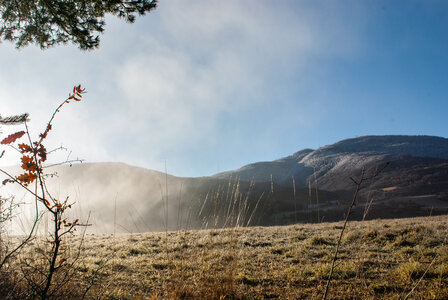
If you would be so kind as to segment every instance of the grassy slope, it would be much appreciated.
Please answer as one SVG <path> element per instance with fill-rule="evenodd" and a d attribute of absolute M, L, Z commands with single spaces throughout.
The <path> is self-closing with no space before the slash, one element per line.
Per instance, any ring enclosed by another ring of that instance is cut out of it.
<path fill-rule="evenodd" d="M 323 223 L 277 227 L 262 227 L 216 230 L 168 232 L 166 241 L 164 233 L 151 233 L 128 235 L 87 235 L 85 242 L 85 255 L 79 271 L 88 274 L 102 265 L 97 283 L 89 293 L 91 295 L 101 293 L 104 299 L 145 299 L 152 296 L 156 298 L 225 299 L 279 298 L 286 299 L 309 298 L 321 298 L 337 239 L 342 223 Z M 415 285 L 435 257 L 434 261 L 422 281 L 411 295 L 410 299 L 448 299 L 448 249 L 446 242 L 448 227 L 448 216 L 437 217 L 351 222 L 345 234 L 330 290 L 330 299 L 392 299 L 403 298 Z"/>

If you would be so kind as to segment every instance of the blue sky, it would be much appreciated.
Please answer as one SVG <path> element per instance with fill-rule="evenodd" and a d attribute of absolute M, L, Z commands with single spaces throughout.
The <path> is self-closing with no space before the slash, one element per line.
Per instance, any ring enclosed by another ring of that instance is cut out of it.
<path fill-rule="evenodd" d="M 89 91 L 83 102 L 70 104 L 58 115 L 51 137 L 52 146 L 64 145 L 72 151 L 72 158 L 80 157 L 90 162 L 117 161 L 163 171 L 165 159 L 169 173 L 180 176 L 203 176 L 240 167 L 252 162 L 278 159 L 305 148 L 315 148 L 356 136 L 394 134 L 448 136 L 448 1 L 226 1 L 210 0 L 192 1 L 161 1 L 157 10 L 131 24 L 109 16 L 100 49 L 85 53 L 70 45 L 43 51 L 33 46 L 18 51 L 8 42 L 0 43 L 0 111 L 2 115 L 30 112 L 32 132 L 40 131 L 54 108 L 64 99 L 73 85 L 80 83 Z M 16 162 L 17 157 L 9 150 L 0 164 L 9 165 Z M 3 127 L 4 135 L 14 129 Z M 68 153 L 61 153 L 53 159 L 65 157 Z"/>

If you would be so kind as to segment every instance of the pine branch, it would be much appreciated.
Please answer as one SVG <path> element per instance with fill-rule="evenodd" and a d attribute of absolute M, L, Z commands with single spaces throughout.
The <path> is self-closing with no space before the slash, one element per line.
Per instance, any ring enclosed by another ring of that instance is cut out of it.
<path fill-rule="evenodd" d="M 28 117 L 29 115 L 30 114 L 26 113 L 25 114 L 13 116 L 8 116 L 10 117 L 2 118 L 0 115 L 0 124 L 9 125 L 15 125 L 24 123 L 25 121 L 29 121 Z"/>

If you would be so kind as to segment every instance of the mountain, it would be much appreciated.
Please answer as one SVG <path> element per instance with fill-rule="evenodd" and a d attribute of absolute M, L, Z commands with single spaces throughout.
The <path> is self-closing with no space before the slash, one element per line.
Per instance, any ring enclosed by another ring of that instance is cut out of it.
<path fill-rule="evenodd" d="M 278 201 L 270 203 L 274 198 L 270 192 L 270 183 L 265 182 L 254 184 L 245 181 L 229 179 L 218 179 L 209 177 L 191 178 L 178 177 L 147 169 L 131 166 L 121 163 L 83 163 L 70 166 L 66 165 L 57 166 L 48 170 L 47 186 L 53 197 L 60 199 L 68 198 L 74 204 L 68 215 L 73 219 L 78 218 L 93 225 L 88 231 L 94 233 L 129 233 L 183 229 L 194 229 L 231 226 L 236 224 L 240 226 L 257 225 L 273 225 L 277 217 L 273 212 L 281 211 L 285 202 L 289 211 L 298 207 L 291 203 L 284 197 Z M 17 215 L 15 232 L 26 232 L 26 228 L 30 227 L 34 206 L 27 192 L 15 185 L 8 184 L 2 188 L 2 195 L 13 195 L 24 204 L 20 206 L 21 211 Z M 20 174 L 20 168 L 7 168 L 8 172 L 16 176 Z M 291 189 L 279 189 L 276 197 L 288 190 L 292 193 Z M 331 193 L 323 192 L 323 197 L 333 197 Z M 305 195 L 305 191 L 297 192 Z"/>
<path fill-rule="evenodd" d="M 237 176 L 245 180 L 269 180 L 271 174 L 275 181 L 283 183 L 290 182 L 293 175 L 298 182 L 306 183 L 299 179 L 312 180 L 315 172 L 320 177 L 326 174 L 339 173 L 361 168 L 372 163 L 382 162 L 388 160 L 385 158 L 395 159 L 405 156 L 444 160 L 448 160 L 448 139 L 439 137 L 425 136 L 365 136 L 360 138 L 347 139 L 334 144 L 322 147 L 316 150 L 308 149 L 302 150 L 288 157 L 270 162 L 259 162 L 245 166 L 237 170 L 220 173 L 213 176 L 215 178 L 226 178 Z M 338 190 L 338 185 L 333 188 Z M 349 176 L 356 175 L 354 173 Z"/>
<path fill-rule="evenodd" d="M 265 181 L 270 180 L 271 176 L 273 181 L 283 185 L 290 185 L 294 177 L 297 186 L 306 187 L 310 182 L 313 186 L 317 182 L 319 187 L 326 190 L 337 191 L 351 190 L 352 182 L 349 178 L 359 176 L 363 167 L 368 171 L 373 171 L 377 168 L 381 168 L 386 162 L 390 162 L 391 166 L 385 169 L 380 178 L 393 178 L 392 182 L 401 186 L 411 185 L 411 182 L 405 183 L 413 177 L 412 184 L 416 181 L 421 182 L 418 177 L 409 174 L 410 170 L 416 172 L 421 169 L 428 170 L 441 171 L 445 169 L 448 158 L 448 139 L 428 136 L 366 136 L 358 138 L 347 139 L 334 144 L 322 147 L 316 150 L 306 149 L 284 158 L 270 162 L 259 162 L 245 166 L 237 170 L 220 173 L 212 177 L 223 179 L 233 177 L 237 177 L 243 180 Z M 444 183 L 443 174 L 439 174 L 443 177 L 438 179 Z M 400 177 L 396 172 L 404 172 Z"/>
<path fill-rule="evenodd" d="M 200 228 L 223 227 L 234 225 L 245 226 L 288 224 L 298 222 L 314 222 L 339 220 L 343 218 L 351 199 L 355 186 L 350 178 L 358 179 L 364 167 L 366 176 L 370 176 L 388 163 L 387 167 L 375 178 L 364 182 L 353 215 L 355 219 L 389 218 L 417 216 L 448 213 L 448 139 L 428 136 L 366 136 L 346 140 L 314 150 L 310 149 L 301 150 L 287 157 L 269 162 L 257 162 L 232 171 L 220 173 L 210 177 L 183 178 L 120 163 L 84 163 L 70 166 L 60 166 L 50 169 L 53 176 L 48 179 L 48 185 L 54 196 L 61 198 L 69 196 L 75 204 L 71 212 L 73 218 L 78 217 L 85 221 L 90 214 L 89 222 L 93 224 L 91 233 L 136 232 Z M 21 191 L 10 187 L 10 193 L 21 199 Z M 22 209 L 33 209 L 29 204 Z M 10 169 L 16 175 L 19 170 Z M 24 211 L 22 215 L 30 214 Z"/>
<path fill-rule="evenodd" d="M 420 214 L 429 213 L 428 208 L 433 212 L 444 211 L 448 204 L 448 139 L 440 137 L 426 136 L 388 136 L 367 136 L 343 140 L 332 145 L 328 145 L 315 150 L 307 149 L 297 152 L 291 156 L 270 162 L 260 162 L 248 165 L 236 170 L 217 174 L 212 177 L 223 179 L 237 176 L 243 180 L 251 180 L 258 181 L 269 180 L 271 176 L 273 181 L 282 186 L 291 186 L 293 177 L 297 187 L 313 186 L 323 190 L 335 192 L 346 199 L 352 193 L 355 186 L 350 178 L 358 179 L 364 167 L 367 178 L 389 163 L 387 167 L 376 178 L 365 183 L 360 193 L 360 201 L 366 203 L 373 201 L 374 206 L 387 205 L 392 206 L 384 208 L 390 212 L 375 212 L 379 216 L 400 216 L 406 214 Z M 394 208 L 404 206 L 400 212 Z M 408 208 L 413 211 L 408 212 Z"/>

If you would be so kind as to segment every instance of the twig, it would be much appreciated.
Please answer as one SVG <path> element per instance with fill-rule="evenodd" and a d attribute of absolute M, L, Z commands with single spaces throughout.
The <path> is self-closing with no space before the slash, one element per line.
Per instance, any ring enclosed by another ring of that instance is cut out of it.
<path fill-rule="evenodd" d="M 25 239 L 17 246 L 11 251 L 5 255 L 0 263 L 0 269 L 2 269 L 3 265 L 7 262 L 12 255 L 18 251 L 23 247 L 30 241 L 33 236 L 35 230 L 41 216 L 39 212 L 37 200 L 41 198 L 36 194 L 38 193 L 33 192 L 26 187 L 21 183 L 18 181 L 8 173 L 1 169 L 0 170 L 1 172 L 5 174 L 13 180 L 29 191 L 35 198 L 35 208 L 36 212 L 35 216 L 36 216 L 31 229 Z"/>
<path fill-rule="evenodd" d="M 359 180 L 357 181 L 351 177 L 350 178 L 356 186 L 356 190 L 353 197 L 352 201 L 348 209 L 344 223 L 339 236 L 337 244 L 335 253 L 333 258 L 329 276 L 327 281 L 323 298 L 325 300 L 327 297 L 328 292 L 334 269 L 342 239 L 343 234 L 347 225 L 352 209 L 357 199 L 359 191 L 363 182 L 373 179 L 379 175 L 390 163 L 388 161 L 381 169 L 376 171 L 371 177 L 365 177 L 365 168 L 363 167 L 361 171 L 361 175 Z"/>
<path fill-rule="evenodd" d="M 419 280 L 414 286 L 410 292 L 402 299 L 405 300 L 413 293 L 416 288 L 420 283 L 433 264 L 438 256 L 437 254 L 433 259 L 430 264 L 426 269 L 424 273 L 422 275 Z"/>
<path fill-rule="evenodd" d="M 51 165 L 46 165 L 42 167 L 43 169 L 50 168 L 56 166 L 65 165 L 69 164 L 70 165 L 73 163 L 82 163 L 86 160 L 82 159 L 74 159 L 72 160 L 67 160 L 59 163 L 49 164 Z"/>

